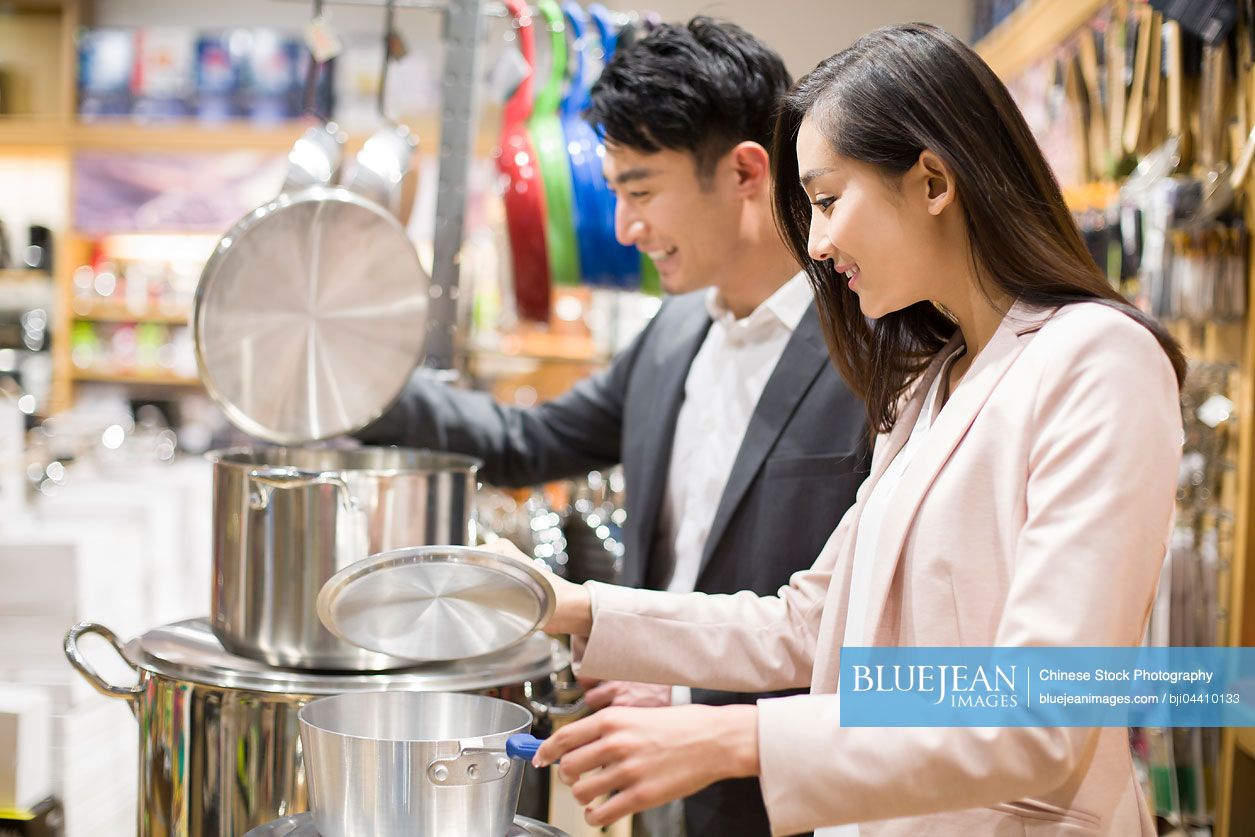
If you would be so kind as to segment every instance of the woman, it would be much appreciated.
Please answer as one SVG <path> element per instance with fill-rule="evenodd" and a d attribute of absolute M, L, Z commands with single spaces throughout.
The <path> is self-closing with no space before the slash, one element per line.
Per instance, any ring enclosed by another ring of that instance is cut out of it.
<path fill-rule="evenodd" d="M 538 764 L 554 763 L 582 804 L 615 792 L 585 813 L 590 823 L 602 824 L 730 776 L 759 775 L 775 835 L 856 823 L 859 835 L 1153 835 L 1123 729 L 1009 728 L 842 728 L 836 695 L 841 646 L 1131 646 L 1142 638 L 1170 528 L 1181 438 L 1178 392 L 1185 361 L 1167 333 L 1113 293 L 1088 255 L 1043 157 L 1002 83 L 968 47 L 935 27 L 910 25 L 875 31 L 815 68 L 789 95 L 779 120 L 774 153 L 777 215 L 784 237 L 808 267 L 834 362 L 864 399 L 878 435 L 870 477 L 814 565 L 773 597 L 684 595 L 558 582 L 558 609 L 547 629 L 583 637 L 581 675 L 760 692 L 809 685 L 812 693 L 740 706 L 609 710 L 561 729 L 540 749 Z"/>

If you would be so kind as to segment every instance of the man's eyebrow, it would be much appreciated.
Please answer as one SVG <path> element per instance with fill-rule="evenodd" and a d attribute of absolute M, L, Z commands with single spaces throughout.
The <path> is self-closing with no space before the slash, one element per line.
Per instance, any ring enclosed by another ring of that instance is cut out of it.
<path fill-rule="evenodd" d="M 643 167 L 628 169 L 615 176 L 614 183 L 618 185 L 646 179 L 658 173 L 654 170 Z"/>
<path fill-rule="evenodd" d="M 801 176 L 800 182 L 804 187 L 817 178 L 835 171 L 831 166 L 826 168 L 814 169 L 808 171 Z"/>

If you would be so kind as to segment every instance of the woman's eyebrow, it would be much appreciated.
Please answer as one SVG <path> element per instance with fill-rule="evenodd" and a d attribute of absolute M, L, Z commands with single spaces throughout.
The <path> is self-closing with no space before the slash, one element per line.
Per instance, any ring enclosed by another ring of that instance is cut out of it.
<path fill-rule="evenodd" d="M 808 171 L 800 177 L 801 185 L 806 186 L 812 181 L 817 178 L 835 171 L 831 166 L 826 168 L 814 169 Z"/>

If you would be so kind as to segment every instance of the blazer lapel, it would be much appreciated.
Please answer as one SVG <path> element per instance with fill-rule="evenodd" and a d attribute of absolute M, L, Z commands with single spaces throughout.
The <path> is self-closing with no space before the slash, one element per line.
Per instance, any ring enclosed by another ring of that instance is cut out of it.
<path fill-rule="evenodd" d="M 723 492 L 704 547 L 698 577 L 698 587 L 714 552 L 741 501 L 761 468 L 762 464 L 807 391 L 830 360 L 819 324 L 816 308 L 813 302 L 798 324 L 766 384 L 753 412 Z"/>
<path fill-rule="evenodd" d="M 687 375 L 712 323 L 702 305 L 701 313 L 688 316 L 660 335 L 646 359 L 651 367 L 649 374 L 653 383 L 651 399 L 658 406 L 657 425 L 645 437 L 639 451 L 639 490 L 630 489 L 637 499 L 629 509 L 629 515 L 639 515 L 639 543 L 635 559 L 629 558 L 619 583 L 627 586 L 640 587 L 646 583 L 646 564 L 652 554 L 659 514 L 665 495 L 666 476 L 669 468 L 676 423 L 683 400 Z"/>
<path fill-rule="evenodd" d="M 886 516 L 878 536 L 875 562 L 872 568 L 864 638 L 867 645 L 875 644 L 880 621 L 906 538 L 924 496 L 1002 378 L 1028 342 L 1023 336 L 1036 331 L 1053 313 L 1053 309 L 1034 311 L 1017 302 L 1006 315 L 992 339 L 981 352 L 932 425 L 924 442 L 904 473 L 890 501 L 891 514 Z M 891 435 L 897 442 L 896 453 L 908 438 L 945 358 L 962 338 L 957 335 L 930 365 Z M 887 454 L 879 464 L 877 480 L 893 457 Z"/>

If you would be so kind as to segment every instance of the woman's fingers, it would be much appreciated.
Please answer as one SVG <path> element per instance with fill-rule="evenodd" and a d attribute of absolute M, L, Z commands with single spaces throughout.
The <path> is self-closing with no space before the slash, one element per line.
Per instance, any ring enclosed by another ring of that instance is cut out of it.
<path fill-rule="evenodd" d="M 560 760 L 570 751 L 598 739 L 602 735 L 603 713 L 598 714 L 563 726 L 542 743 L 533 761 L 535 767 L 542 768 Z"/>
<path fill-rule="evenodd" d="M 677 798 L 655 783 L 646 781 L 630 785 L 625 789 L 610 796 L 599 804 L 587 806 L 585 810 L 585 822 L 595 827 L 607 826 L 629 815 L 653 808 Z"/>

